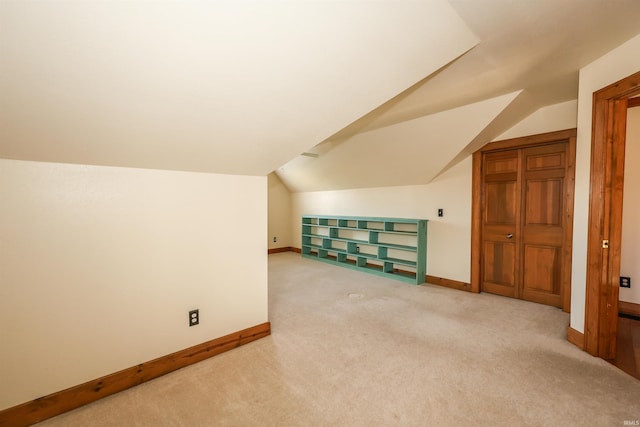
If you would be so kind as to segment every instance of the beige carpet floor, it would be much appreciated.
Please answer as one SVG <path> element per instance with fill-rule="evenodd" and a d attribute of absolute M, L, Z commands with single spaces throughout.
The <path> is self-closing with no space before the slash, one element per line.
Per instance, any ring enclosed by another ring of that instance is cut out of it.
<path fill-rule="evenodd" d="M 42 426 L 518 426 L 621 426 L 640 419 L 640 382 L 602 360 L 592 357 L 565 341 L 568 315 L 556 308 L 487 294 L 473 294 L 430 285 L 415 286 L 307 259 L 293 253 L 281 253 L 269 257 L 269 291 L 271 336 L 44 422 Z"/>

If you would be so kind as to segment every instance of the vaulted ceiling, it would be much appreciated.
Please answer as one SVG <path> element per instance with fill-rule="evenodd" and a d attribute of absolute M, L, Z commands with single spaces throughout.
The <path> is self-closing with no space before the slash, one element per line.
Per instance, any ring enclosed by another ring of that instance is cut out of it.
<path fill-rule="evenodd" d="M 93 1 L 1 0 L 0 5 L 0 157 L 31 160 L 254 175 L 265 175 L 275 170 L 293 191 L 424 183 L 498 130 L 505 130 L 540 107 L 576 98 L 578 69 L 640 32 L 640 3 L 636 0 L 423 0 L 349 0 L 339 1 L 309 0 L 127 1 L 97 0 Z M 395 149 L 409 154 L 422 170 L 393 159 Z M 444 130 L 452 123 L 465 123 L 453 132 Z M 317 153 L 318 157 L 299 157 L 302 152 Z M 355 173 L 342 173 L 346 164 Z M 385 176 L 379 170 L 392 165 Z"/>

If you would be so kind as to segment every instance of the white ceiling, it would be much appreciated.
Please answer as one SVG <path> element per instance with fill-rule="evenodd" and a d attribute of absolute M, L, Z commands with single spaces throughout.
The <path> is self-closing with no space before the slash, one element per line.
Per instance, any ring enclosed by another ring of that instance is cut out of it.
<path fill-rule="evenodd" d="M 389 174 L 381 183 L 421 183 L 481 142 L 499 120 L 502 131 L 540 107 L 576 98 L 578 69 L 640 32 L 640 0 L 327 0 L 95 1 L 0 0 L 0 157 L 34 160 L 254 175 L 264 175 L 283 166 L 290 174 L 278 173 L 296 191 L 367 186 L 355 174 L 342 176 L 339 183 L 326 179 L 340 164 L 357 162 L 355 146 L 384 145 L 384 141 L 413 147 L 415 158 L 429 158 L 434 168 L 417 175 L 402 166 L 385 172 L 378 168 L 389 157 L 386 149 L 371 151 L 370 162 L 357 169 L 363 174 Z M 441 139 L 428 137 L 454 116 L 467 122 L 472 115 L 485 123 L 475 123 L 444 150 Z M 317 151 L 321 156 L 300 161 L 296 156 L 305 151 Z M 482 100 L 492 107 L 481 114 L 473 107 Z M 424 136 L 419 145 L 407 128 Z M 515 99 L 497 108 L 510 94 L 517 94 Z"/>
<path fill-rule="evenodd" d="M 292 192 L 407 185 L 430 182 L 446 165 L 455 156 L 502 111 L 518 96 L 519 92 L 513 93 L 448 110 L 439 114 L 424 116 L 355 135 L 345 142 L 326 142 L 312 151 L 319 154 L 317 158 L 305 156 L 298 156 L 277 171 L 280 178 L 285 181 Z M 426 141 L 438 141 L 432 146 L 433 154 L 423 155 Z M 461 117 L 465 119 L 464 126 L 460 126 Z"/>
<path fill-rule="evenodd" d="M 228 0 L 224 1 L 92 1 L 4 0 L 0 2 L 0 157 L 252 175 L 265 175 L 422 79 L 476 44 L 477 39 L 445 0 L 415 1 Z"/>
<path fill-rule="evenodd" d="M 429 76 L 383 108 L 384 114 L 372 113 L 368 125 L 358 130 L 370 129 L 437 112 L 518 90 L 525 89 L 534 96 L 539 107 L 577 98 L 578 70 L 640 32 L 640 1 L 634 0 L 448 0 L 466 24 L 480 38 L 480 43 L 460 58 L 433 75 Z"/>
<path fill-rule="evenodd" d="M 477 45 L 463 55 L 338 132 L 309 151 L 321 155 L 316 159 L 294 159 L 277 170 L 278 175 L 291 191 L 312 191 L 428 183 L 437 176 L 542 107 L 577 98 L 579 69 L 640 32 L 640 0 L 448 0 L 465 23 L 481 40 Z M 491 101 L 510 94 L 517 95 L 500 110 L 490 108 L 480 112 L 468 106 Z M 398 148 L 395 156 L 387 150 L 377 149 L 378 156 L 356 154 L 356 147 L 375 147 L 384 133 L 389 149 Z M 419 130 L 411 134 L 400 131 L 413 122 L 423 123 Z M 449 122 L 450 133 L 443 138 L 442 129 Z M 336 153 L 350 153 L 350 157 L 339 158 Z M 456 126 L 463 126 L 466 137 Z M 402 149 L 406 147 L 414 147 L 410 152 Z M 485 123 L 476 123 L 481 116 Z"/>

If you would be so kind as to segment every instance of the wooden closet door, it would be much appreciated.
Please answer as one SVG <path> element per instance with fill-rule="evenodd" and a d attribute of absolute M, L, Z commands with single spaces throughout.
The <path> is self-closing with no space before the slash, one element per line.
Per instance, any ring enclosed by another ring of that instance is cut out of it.
<path fill-rule="evenodd" d="M 483 159 L 482 242 L 482 275 L 481 286 L 483 291 L 511 297 L 520 298 L 520 285 L 519 275 L 520 256 L 519 239 L 521 194 L 520 189 L 521 183 L 519 170 L 520 160 L 520 150 L 511 150 L 509 151 L 485 154 Z"/>
<path fill-rule="evenodd" d="M 557 143 L 550 145 L 523 149 L 522 156 L 521 261 L 521 294 L 523 299 L 554 306 L 562 307 L 562 286 L 563 268 L 571 268 L 563 263 L 564 222 L 566 183 L 565 179 L 568 157 L 568 143 Z"/>
<path fill-rule="evenodd" d="M 545 304 L 562 307 L 564 269 L 569 268 L 563 256 L 564 246 L 570 244 L 565 233 L 568 220 L 565 214 L 565 196 L 570 189 L 566 176 L 568 164 L 568 144 L 564 142 L 525 148 L 516 148 L 502 151 L 488 152 L 483 155 L 482 173 L 482 274 L 481 287 L 483 291 Z"/>

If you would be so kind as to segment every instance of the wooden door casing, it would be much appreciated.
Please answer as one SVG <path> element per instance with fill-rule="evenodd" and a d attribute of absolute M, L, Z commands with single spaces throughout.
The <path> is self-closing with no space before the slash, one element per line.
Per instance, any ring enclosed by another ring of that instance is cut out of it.
<path fill-rule="evenodd" d="M 591 354 L 606 359 L 615 358 L 618 314 L 618 288 L 621 249 L 622 207 L 624 180 L 624 156 L 626 137 L 626 109 L 633 98 L 640 94 L 640 72 L 637 72 L 594 93 L 593 98 L 590 185 L 587 256 L 584 343 L 585 350 Z M 604 241 L 608 241 L 608 247 L 604 247 Z"/>

